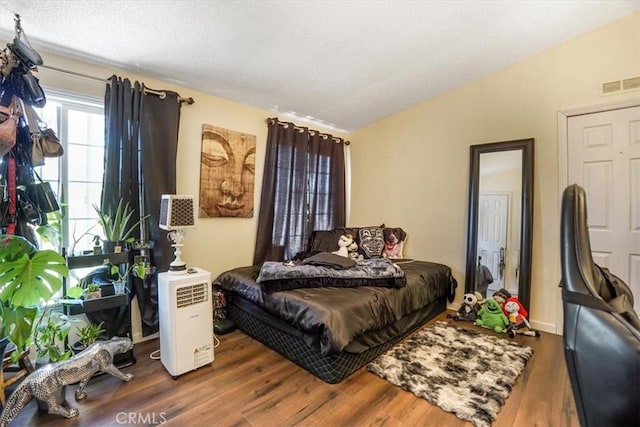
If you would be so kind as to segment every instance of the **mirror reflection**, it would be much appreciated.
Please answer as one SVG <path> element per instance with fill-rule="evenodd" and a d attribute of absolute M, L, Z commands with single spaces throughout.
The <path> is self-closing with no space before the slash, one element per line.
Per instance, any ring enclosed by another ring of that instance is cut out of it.
<path fill-rule="evenodd" d="M 479 173 L 478 219 L 476 258 L 478 262 L 475 284 L 475 290 L 481 293 L 484 298 L 492 296 L 498 289 L 505 288 L 514 296 L 518 296 L 518 283 L 520 248 L 520 242 L 522 183 L 522 150 L 505 151 L 480 154 Z"/>
<path fill-rule="evenodd" d="M 477 291 L 485 298 L 493 296 L 495 292 L 501 289 L 507 290 L 510 295 L 517 296 L 527 310 L 530 310 L 530 287 L 533 201 L 533 139 L 518 140 L 476 145 L 471 146 L 469 207 L 469 214 L 467 244 L 467 260 L 465 282 L 465 293 Z"/>

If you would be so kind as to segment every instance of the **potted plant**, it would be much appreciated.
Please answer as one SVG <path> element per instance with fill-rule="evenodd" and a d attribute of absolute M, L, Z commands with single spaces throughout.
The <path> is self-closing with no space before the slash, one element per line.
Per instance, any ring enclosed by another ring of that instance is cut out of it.
<path fill-rule="evenodd" d="M 9 235 L 0 235 L 0 337 L 7 337 L 15 345 L 16 349 L 11 356 L 16 361 L 20 354 L 26 350 L 33 341 L 33 330 L 35 326 L 35 320 L 41 304 L 50 300 L 53 296 L 62 287 L 62 277 L 68 275 L 68 270 L 64 257 L 53 250 L 37 250 L 25 237 Z"/>
<path fill-rule="evenodd" d="M 119 265 L 112 264 L 108 259 L 104 259 L 103 265 L 107 266 L 111 275 L 117 277 L 113 280 L 114 292 L 117 296 L 125 293 L 126 285 L 129 275 L 133 272 L 136 277 L 143 279 L 146 277 L 147 267 L 144 263 L 133 263 L 123 270 Z"/>
<path fill-rule="evenodd" d="M 121 246 L 128 241 L 132 241 L 135 239 L 130 236 L 137 226 L 150 215 L 146 215 L 131 225 L 129 226 L 130 220 L 135 211 L 129 205 L 129 203 L 123 203 L 121 198 L 115 212 L 103 212 L 97 205 L 93 205 L 94 209 L 98 215 L 98 222 L 102 228 L 104 233 L 103 249 L 105 253 L 111 253 L 116 251 L 116 246 Z"/>
<path fill-rule="evenodd" d="M 68 359 L 71 355 L 71 351 L 65 348 L 64 344 L 68 336 L 71 326 L 71 321 L 64 313 L 52 312 L 48 308 L 44 314 L 40 317 L 34 330 L 34 341 L 38 354 L 38 358 L 36 362 L 36 366 L 42 366 L 47 363 L 60 361 Z"/>
<path fill-rule="evenodd" d="M 90 322 L 82 327 L 78 329 L 78 341 L 74 343 L 71 347 L 76 354 L 82 351 L 92 344 L 106 331 L 103 327 L 103 321 L 98 324 Z"/>
<path fill-rule="evenodd" d="M 101 290 L 101 286 L 98 283 L 92 282 L 87 285 L 87 286 L 84 290 L 84 299 L 87 300 L 101 298 L 102 296 Z"/>

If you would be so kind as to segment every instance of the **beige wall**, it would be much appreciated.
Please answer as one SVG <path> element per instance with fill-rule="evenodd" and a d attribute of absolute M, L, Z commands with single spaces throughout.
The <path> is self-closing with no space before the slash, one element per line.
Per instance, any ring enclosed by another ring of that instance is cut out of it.
<path fill-rule="evenodd" d="M 598 96 L 598 82 L 640 75 L 640 13 L 636 13 L 527 60 L 438 97 L 346 136 L 351 139 L 352 176 L 350 225 L 386 224 L 403 227 L 410 235 L 406 247 L 406 256 L 444 263 L 450 266 L 459 282 L 458 299 L 450 306 L 457 309 L 464 285 L 469 149 L 472 144 L 534 137 L 536 166 L 531 319 L 540 327 L 554 331 L 556 322 L 557 286 L 559 280 L 558 153 L 556 113 L 560 110 L 640 97 L 639 91 L 607 97 Z M 151 88 L 174 90 L 184 97 L 194 97 L 196 104 L 182 107 L 177 166 L 177 187 L 179 193 L 197 194 L 199 189 L 200 131 L 203 123 L 252 134 L 257 136 L 255 212 L 259 210 L 260 195 L 267 129 L 265 119 L 275 114 L 164 82 L 107 67 L 99 67 L 61 58 L 39 49 L 46 64 L 106 79 L 113 74 L 140 80 Z M 229 268 L 249 264 L 252 260 L 258 214 L 250 219 L 221 218 L 199 220 L 196 230 L 189 231 L 182 257 L 189 263 L 211 271 L 214 276 Z M 100 96 L 104 96 L 104 84 L 41 69 L 40 78 L 43 85 Z"/>
<path fill-rule="evenodd" d="M 56 88 L 104 98 L 106 79 L 114 74 L 143 82 L 150 88 L 174 90 L 183 97 L 194 97 L 194 105 L 184 105 L 181 109 L 177 163 L 177 192 L 183 194 L 193 194 L 197 196 L 199 191 L 201 132 L 203 123 L 256 135 L 256 171 L 254 209 L 254 218 L 211 218 L 198 220 L 196 229 L 188 230 L 182 257 L 190 266 L 197 266 L 210 271 L 213 277 L 227 269 L 252 264 L 261 191 L 267 132 L 266 118 L 278 116 L 272 112 L 251 107 L 150 78 L 111 68 L 93 66 L 53 55 L 39 49 L 46 65 L 105 79 L 105 82 L 71 76 L 41 67 L 39 73 L 40 82 L 45 87 Z M 140 339 L 139 315 L 134 303 L 133 318 L 133 334 L 135 341 Z M 343 137 L 347 135 L 315 126 L 311 128 Z M 280 117 L 284 121 L 292 121 L 286 117 Z M 0 41 L 0 46 L 7 43 Z"/>
<path fill-rule="evenodd" d="M 531 315 L 534 326 L 551 332 L 556 329 L 559 279 L 559 197 L 557 113 L 566 109 L 603 104 L 640 97 L 639 91 L 607 96 L 599 96 L 599 82 L 640 75 L 640 13 L 635 13 L 526 60 L 359 130 L 352 135 L 352 209 L 349 224 L 357 225 L 383 222 L 404 227 L 411 237 L 407 240 L 406 256 L 440 262 L 450 265 L 459 283 L 456 301 L 450 307 L 457 308 L 464 289 L 468 191 L 469 145 L 535 137 L 534 228 Z"/>

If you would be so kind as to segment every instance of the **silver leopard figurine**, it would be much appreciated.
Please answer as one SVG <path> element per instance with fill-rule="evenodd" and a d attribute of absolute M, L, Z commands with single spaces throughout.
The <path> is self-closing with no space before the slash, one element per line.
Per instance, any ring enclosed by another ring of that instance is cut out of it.
<path fill-rule="evenodd" d="M 113 363 L 114 354 L 123 353 L 133 348 L 132 340 L 128 338 L 115 337 L 107 341 L 99 341 L 93 344 L 83 351 L 67 360 L 46 365 L 33 372 L 24 379 L 7 400 L 0 417 L 0 427 L 6 427 L 29 402 L 34 397 L 47 405 L 49 414 L 58 414 L 68 418 L 76 417 L 79 412 L 77 408 L 71 406 L 68 410 L 60 404 L 60 397 L 64 386 L 80 382 L 75 392 L 76 402 L 86 397 L 84 389 L 91 376 L 99 371 L 110 374 L 123 381 L 129 381 L 133 378 L 133 374 L 123 374 Z"/>

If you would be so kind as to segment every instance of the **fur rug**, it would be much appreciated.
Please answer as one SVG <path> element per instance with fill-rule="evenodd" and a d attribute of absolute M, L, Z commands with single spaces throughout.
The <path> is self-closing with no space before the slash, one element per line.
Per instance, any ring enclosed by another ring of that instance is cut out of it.
<path fill-rule="evenodd" d="M 386 380 L 432 403 L 464 420 L 470 421 L 475 427 L 485 427 L 491 425 L 508 396 L 517 378 L 523 370 L 533 351 L 530 347 L 521 345 L 516 342 L 491 336 L 478 332 L 452 326 L 445 322 L 436 322 L 434 325 L 419 331 L 382 355 L 368 365 L 368 370 Z"/>

